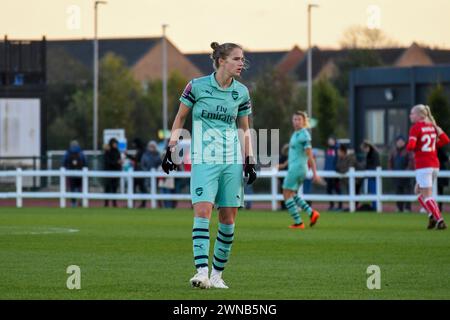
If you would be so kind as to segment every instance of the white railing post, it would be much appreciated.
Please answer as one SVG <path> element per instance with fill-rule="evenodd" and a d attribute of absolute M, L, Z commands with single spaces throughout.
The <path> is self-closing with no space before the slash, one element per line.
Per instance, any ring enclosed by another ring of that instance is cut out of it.
<path fill-rule="evenodd" d="M 381 195 L 382 197 L 382 168 L 378 166 L 376 169 L 376 197 L 377 195 L 376 208 L 378 213 L 381 213 L 383 209 L 382 206 Z"/>
<path fill-rule="evenodd" d="M 349 195 L 350 199 L 349 204 L 349 211 L 351 212 L 355 212 L 355 197 L 356 191 L 355 193 L 356 188 L 355 169 L 356 168 L 352 167 L 349 170 L 348 174 L 349 176 Z"/>
<path fill-rule="evenodd" d="M 121 176 L 119 179 L 120 179 L 119 182 L 120 180 L 119 187 L 120 192 L 122 195 L 125 191 L 125 182 L 124 177 Z"/>
<path fill-rule="evenodd" d="M 22 195 L 23 183 L 22 174 L 22 170 L 21 168 L 17 168 L 16 171 L 16 205 L 18 208 L 22 208 L 23 204 Z"/>
<path fill-rule="evenodd" d="M 272 206 L 272 211 L 276 211 L 278 208 L 277 202 L 278 188 L 278 181 L 277 172 L 276 168 L 273 168 L 271 174 L 272 172 L 271 181 L 271 192 L 272 198 L 271 202 Z"/>
<path fill-rule="evenodd" d="M 437 202 L 438 200 L 437 201 L 438 194 L 438 187 L 437 189 L 438 183 L 438 179 L 436 179 L 438 178 L 434 179 L 432 186 L 432 193 L 433 197 Z"/>
<path fill-rule="evenodd" d="M 109 196 L 105 195 L 89 194 L 90 177 L 95 176 L 100 173 L 96 172 L 91 173 L 86 167 L 75 173 L 62 167 L 57 171 L 48 171 L 38 170 L 31 172 L 17 168 L 13 171 L 4 172 L 0 171 L 0 177 L 10 177 L 15 180 L 15 193 L 5 192 L 0 192 L 0 198 L 15 198 L 17 208 L 24 207 L 24 199 L 31 198 L 50 198 L 58 200 L 61 208 L 67 207 L 67 200 L 70 199 L 75 195 L 67 190 L 67 178 L 75 174 L 82 180 L 82 189 L 77 191 L 76 198 L 82 200 L 82 207 L 89 207 L 89 200 L 94 199 L 102 199 Z M 363 177 L 374 177 L 376 182 L 376 187 L 371 196 L 370 201 L 375 203 L 377 212 L 382 212 L 385 201 L 397 201 L 403 198 L 395 194 L 384 194 L 383 182 L 384 178 L 398 177 L 408 177 L 414 175 L 414 171 L 403 172 L 391 171 L 385 171 L 381 168 L 377 166 L 376 170 L 364 172 L 356 171 L 353 167 L 344 175 L 337 175 L 342 179 L 348 179 L 349 190 L 348 195 L 342 197 L 343 201 L 348 203 L 350 213 L 356 211 L 356 203 L 365 197 L 356 194 L 356 182 Z M 275 169 L 271 169 L 261 174 L 261 178 L 266 178 L 271 180 L 270 190 L 266 190 L 264 194 L 259 194 L 253 197 L 258 201 L 270 202 L 271 210 L 273 211 L 277 210 L 278 206 L 279 193 L 278 188 L 279 185 L 278 178 L 284 176 L 284 172 L 279 172 Z M 59 191 L 36 191 L 32 194 L 24 191 L 24 178 L 36 176 L 40 177 L 47 175 L 55 176 L 59 180 Z M 121 176 L 127 185 L 125 192 L 125 196 L 116 196 L 116 198 L 124 199 L 127 198 L 127 207 L 130 208 L 134 207 L 134 202 L 141 197 L 134 197 L 134 182 L 135 176 L 132 171 L 127 171 L 129 174 L 123 174 L 119 172 L 114 172 L 114 177 Z M 150 200 L 152 209 L 158 207 L 158 176 L 161 174 L 153 168 L 145 179 L 150 179 L 150 190 L 148 195 L 143 195 L 142 198 Z M 331 201 L 332 197 L 322 194 L 309 194 L 304 197 L 312 198 L 316 201 Z M 436 199 L 442 202 L 450 203 L 450 196 L 439 195 Z M 185 199 L 185 195 L 176 194 L 167 199 Z M 446 178 L 450 176 L 450 171 L 441 171 L 440 176 Z M 337 176 L 326 171 L 322 173 L 324 177 Z M 409 200 L 414 198 L 412 194 L 403 196 Z M 434 184 L 433 192 L 436 194 L 437 184 Z M 304 190 L 300 189 L 298 194 L 303 195 Z"/>
<path fill-rule="evenodd" d="M 150 185 L 151 201 L 151 206 L 154 210 L 157 206 L 157 202 L 155 198 L 157 191 L 157 180 L 155 174 L 156 170 L 153 168 L 152 167 L 151 172 L 152 174 L 150 180 Z"/>
<path fill-rule="evenodd" d="M 47 170 L 52 170 L 52 165 L 51 152 L 49 151 L 47 151 Z M 48 179 L 48 186 L 51 186 L 52 182 L 52 176 L 49 176 Z"/>
<path fill-rule="evenodd" d="M 88 194 L 89 192 L 89 182 L 88 169 L 87 167 L 83 167 L 82 173 L 83 171 L 82 182 L 82 204 L 83 208 L 88 208 L 89 206 Z"/>
<path fill-rule="evenodd" d="M 134 186 L 133 185 L 134 180 L 132 175 L 134 171 L 132 170 L 134 169 L 129 169 L 131 170 L 126 171 L 128 175 L 127 176 L 127 189 L 128 197 L 127 202 L 128 208 L 133 208 L 133 198 L 132 200 Z"/>
<path fill-rule="evenodd" d="M 62 167 L 60 169 L 60 206 L 61 208 L 65 208 L 66 206 L 66 200 L 65 196 L 66 190 L 66 178 L 65 169 L 66 168 Z"/>

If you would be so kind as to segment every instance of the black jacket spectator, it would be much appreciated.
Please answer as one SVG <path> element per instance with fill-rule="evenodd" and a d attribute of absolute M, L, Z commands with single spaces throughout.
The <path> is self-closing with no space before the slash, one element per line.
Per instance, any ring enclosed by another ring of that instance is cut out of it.
<path fill-rule="evenodd" d="M 368 170 L 374 170 L 378 167 L 380 166 L 380 158 L 379 153 L 375 147 L 371 144 L 366 141 L 365 140 L 362 145 L 363 150 L 367 150 L 365 164 L 365 169 Z"/>
<path fill-rule="evenodd" d="M 365 170 L 374 170 L 381 165 L 379 153 L 373 144 L 366 140 L 361 144 L 361 148 L 366 155 L 365 160 Z M 367 178 L 368 182 L 368 194 L 376 194 L 376 178 L 374 177 Z M 374 201 L 371 205 L 367 207 L 367 210 L 375 210 L 376 202 Z"/>
<path fill-rule="evenodd" d="M 388 170 L 414 170 L 414 158 L 413 154 L 406 149 L 406 140 L 403 136 L 399 136 L 396 140 L 394 148 L 390 151 L 388 162 Z M 407 195 L 412 193 L 412 180 L 409 178 L 395 178 L 393 180 L 397 195 Z M 399 212 L 403 212 L 404 210 L 411 211 L 411 203 L 407 202 L 397 201 L 397 208 Z"/>
<path fill-rule="evenodd" d="M 133 147 L 136 151 L 136 153 L 133 157 L 133 155 L 126 154 L 127 158 L 131 159 L 133 163 L 133 167 L 134 171 L 142 171 L 141 162 L 141 160 L 145 151 L 145 146 L 141 139 L 137 138 L 136 137 L 133 141 Z M 144 178 L 134 178 L 134 185 L 133 187 L 134 189 L 135 194 L 139 188 L 139 193 L 146 194 L 148 193 L 148 191 Z M 140 207 L 141 208 L 145 208 L 146 204 L 146 200 L 142 200 Z"/>
<path fill-rule="evenodd" d="M 109 141 L 108 148 L 104 154 L 104 170 L 109 171 L 122 171 L 122 164 L 121 157 L 120 153 L 118 149 L 118 142 L 114 137 Z M 105 193 L 116 193 L 119 185 L 119 178 L 105 178 Z M 117 204 L 116 200 L 113 200 L 113 206 L 116 208 Z M 110 200 L 105 200 L 105 206 L 108 206 Z"/>

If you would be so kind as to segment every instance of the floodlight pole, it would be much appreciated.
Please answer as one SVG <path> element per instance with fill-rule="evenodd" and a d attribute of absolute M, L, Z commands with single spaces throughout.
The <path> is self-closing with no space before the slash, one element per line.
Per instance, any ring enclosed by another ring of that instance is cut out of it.
<path fill-rule="evenodd" d="M 108 3 L 105 1 L 95 1 L 94 10 L 94 40 L 93 42 L 94 46 L 93 75 L 94 76 L 93 83 L 93 150 L 96 151 L 98 150 L 98 91 L 98 50 L 97 27 L 97 20 L 98 5 Z"/>
<path fill-rule="evenodd" d="M 308 117 L 312 119 L 312 58 L 311 37 L 311 9 L 314 7 L 318 7 L 318 5 L 314 4 L 308 4 L 308 17 L 307 21 L 308 25 L 308 44 L 307 65 L 307 107 Z"/>
<path fill-rule="evenodd" d="M 166 32 L 167 24 L 163 24 L 162 27 L 163 36 L 162 37 L 162 82 L 163 106 L 163 129 L 164 135 L 165 135 L 168 129 L 168 108 L 167 103 L 168 105 L 167 90 L 167 49 Z"/>

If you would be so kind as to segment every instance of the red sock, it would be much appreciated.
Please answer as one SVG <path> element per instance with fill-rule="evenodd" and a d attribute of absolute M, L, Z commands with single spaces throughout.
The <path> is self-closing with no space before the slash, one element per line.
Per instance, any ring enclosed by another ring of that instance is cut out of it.
<path fill-rule="evenodd" d="M 433 216 L 432 212 L 426 203 L 422 195 L 419 195 L 418 198 L 418 200 L 421 205 L 427 212 L 429 216 L 429 217 Z"/>
<path fill-rule="evenodd" d="M 426 204 L 429 208 L 434 217 L 438 222 L 442 220 L 442 216 L 438 206 L 435 200 L 431 197 L 428 198 L 424 200 Z"/>

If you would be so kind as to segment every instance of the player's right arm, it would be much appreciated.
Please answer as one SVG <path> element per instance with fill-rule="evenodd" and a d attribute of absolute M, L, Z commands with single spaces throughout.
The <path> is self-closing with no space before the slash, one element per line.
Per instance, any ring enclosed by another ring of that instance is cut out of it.
<path fill-rule="evenodd" d="M 167 148 L 166 153 L 162 162 L 162 168 L 168 175 L 170 171 L 175 170 L 177 166 L 172 159 L 172 154 L 175 150 L 175 147 L 180 137 L 181 130 L 184 126 L 185 121 L 191 109 L 195 105 L 196 99 L 194 93 L 194 87 L 193 85 L 194 81 L 190 81 L 186 86 L 180 98 L 180 106 L 172 126 L 171 132 L 171 136 Z"/>
<path fill-rule="evenodd" d="M 172 126 L 171 133 L 171 135 L 168 146 L 174 146 L 177 142 L 179 138 L 179 133 L 180 131 L 184 126 L 186 119 L 192 109 L 187 106 L 181 102 L 176 116 Z"/>
<path fill-rule="evenodd" d="M 180 98 L 180 106 L 172 126 L 171 135 L 168 146 L 174 146 L 177 142 L 179 138 L 180 134 L 180 129 L 182 129 L 184 125 L 186 119 L 190 111 L 196 103 L 196 86 L 194 86 L 194 80 L 191 80 L 186 86 Z"/>
<path fill-rule="evenodd" d="M 171 135 L 162 164 L 161 164 L 163 171 L 169 174 L 170 171 L 176 170 L 177 166 L 174 162 L 172 158 L 172 154 L 176 149 L 176 145 L 180 137 L 181 129 L 183 128 L 186 118 L 190 111 L 190 108 L 184 105 L 181 101 L 180 106 L 172 126 Z"/>
<path fill-rule="evenodd" d="M 414 151 L 416 147 L 417 142 L 420 134 L 420 132 L 417 126 L 415 125 L 413 125 L 410 130 L 408 142 L 407 146 L 407 150 L 410 151 Z"/>

